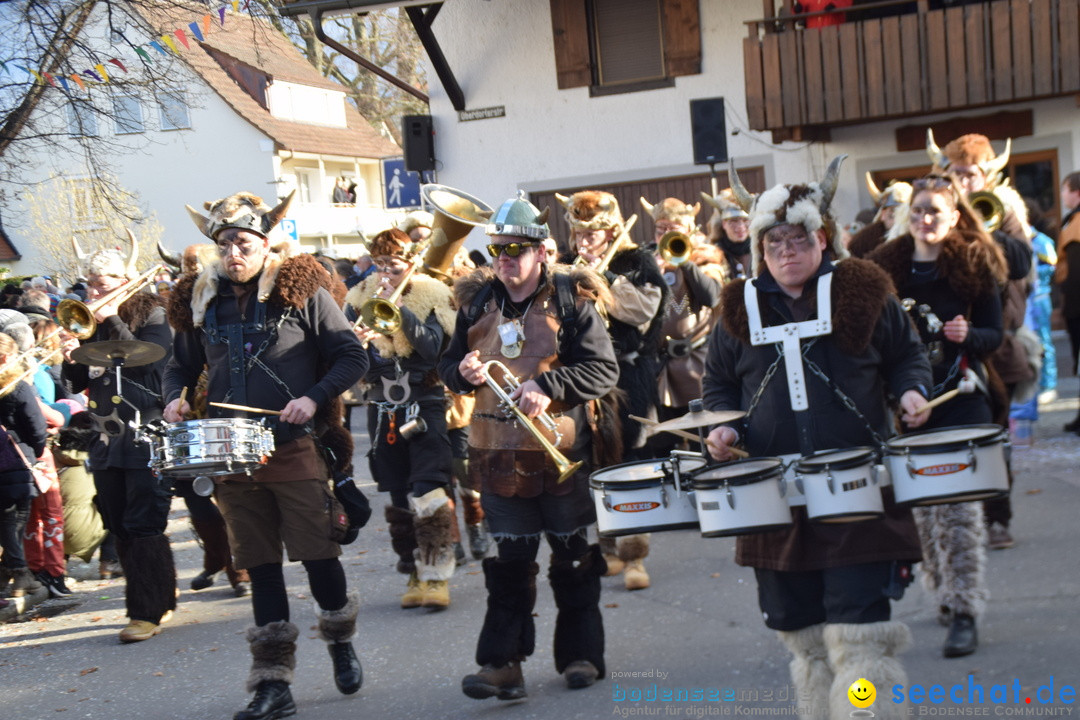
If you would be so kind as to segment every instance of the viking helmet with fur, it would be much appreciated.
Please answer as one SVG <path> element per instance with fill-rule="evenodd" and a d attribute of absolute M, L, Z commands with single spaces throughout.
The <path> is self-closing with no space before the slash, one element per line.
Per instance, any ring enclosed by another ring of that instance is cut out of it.
<path fill-rule="evenodd" d="M 612 229 L 621 227 L 624 221 L 617 200 L 610 192 L 588 190 L 575 193 L 569 197 L 556 193 L 555 197 L 566 210 L 565 217 L 571 228 L 589 231 Z"/>
<path fill-rule="evenodd" d="M 666 198 L 656 205 L 650 203 L 642 196 L 640 202 L 645 211 L 650 215 L 655 223 L 664 221 L 682 226 L 691 232 L 697 228 L 696 217 L 701 208 L 701 202 L 691 206 L 673 197 Z"/>
<path fill-rule="evenodd" d="M 240 192 L 222 199 L 204 203 L 204 207 L 210 214 L 205 216 L 189 206 L 186 207 L 193 221 L 202 233 L 213 241 L 222 230 L 229 228 L 236 228 L 253 232 L 265 238 L 270 238 L 270 233 L 286 215 L 289 206 L 295 194 L 295 189 L 276 206 L 272 208 L 265 204 L 262 198 L 249 192 Z"/>
<path fill-rule="evenodd" d="M 127 229 L 127 234 L 130 244 L 130 249 L 125 252 L 117 248 L 110 248 L 102 249 L 92 253 L 84 253 L 77 239 L 73 235 L 72 242 L 78 265 L 80 276 L 87 277 L 92 275 L 134 279 L 137 275 L 138 243 L 132 231 Z"/>
<path fill-rule="evenodd" d="M 753 276 L 758 276 L 762 267 L 762 237 L 770 228 L 786 224 L 802 226 L 809 234 L 821 228 L 825 231 L 826 246 L 835 261 L 849 256 L 842 244 L 830 211 L 830 207 L 838 185 L 840 166 L 847 155 L 839 155 L 831 161 L 822 181 L 803 184 L 780 184 L 755 196 L 746 189 L 739 178 L 732 159 L 729 169 L 730 185 L 739 204 L 750 215 L 750 234 Z"/>
<path fill-rule="evenodd" d="M 941 149 L 935 141 L 932 129 L 927 128 L 927 153 L 933 163 L 932 173 L 946 174 L 952 165 L 957 164 L 978 166 L 986 178 L 988 187 L 993 187 L 999 180 L 999 175 L 1007 164 L 1011 153 L 1011 139 L 1007 140 L 1004 152 L 999 156 L 995 153 L 988 138 L 981 134 L 967 134 L 954 139 Z"/>

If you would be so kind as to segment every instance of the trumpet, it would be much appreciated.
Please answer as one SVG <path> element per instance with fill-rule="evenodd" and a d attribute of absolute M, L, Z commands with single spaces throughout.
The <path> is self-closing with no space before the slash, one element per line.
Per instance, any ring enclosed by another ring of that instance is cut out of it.
<path fill-rule="evenodd" d="M 662 235 L 657 245 L 657 252 L 666 263 L 677 266 L 690 259 L 693 247 L 690 237 L 684 233 L 677 231 L 670 231 Z"/>
<path fill-rule="evenodd" d="M 993 191 L 977 191 L 968 194 L 967 199 L 969 203 L 982 219 L 984 230 L 989 233 L 996 231 L 1002 223 L 1006 211 L 1003 203 Z"/>
<path fill-rule="evenodd" d="M 133 296 L 152 281 L 153 276 L 165 270 L 162 265 L 156 265 L 136 279 L 108 293 L 89 304 L 70 299 L 64 299 L 57 305 L 56 312 L 57 323 L 65 330 L 81 340 L 86 340 L 92 337 L 96 331 L 97 322 L 94 316 L 98 309 L 115 301 L 123 302 Z"/>
<path fill-rule="evenodd" d="M 365 301 L 359 310 L 359 317 L 353 325 L 354 329 L 361 326 L 365 326 L 387 336 L 391 335 L 399 329 L 401 324 L 401 313 L 396 304 L 406 288 L 411 277 L 424 262 L 424 254 L 430 242 L 430 237 L 417 245 L 411 261 L 411 265 L 405 272 L 400 282 L 388 298 L 382 298 L 375 296 Z"/>
<path fill-rule="evenodd" d="M 555 463 L 560 474 L 557 482 L 561 483 L 573 475 L 582 466 L 582 461 L 572 462 L 555 447 L 562 441 L 562 434 L 558 431 L 555 419 L 547 412 L 542 413 L 535 419 L 545 429 L 555 436 L 554 444 L 549 440 L 510 396 L 521 386 L 521 382 L 504 364 L 497 360 L 484 363 L 483 371 L 487 385 L 493 390 L 500 400 L 500 407 L 508 416 L 513 415 L 539 442 Z M 494 380 L 491 374 L 492 366 L 502 370 L 505 387 Z"/>

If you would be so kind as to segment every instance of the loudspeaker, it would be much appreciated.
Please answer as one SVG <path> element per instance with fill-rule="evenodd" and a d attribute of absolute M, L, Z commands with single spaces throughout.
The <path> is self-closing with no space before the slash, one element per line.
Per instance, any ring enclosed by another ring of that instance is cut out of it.
<path fill-rule="evenodd" d="M 690 107 L 694 160 L 694 164 L 720 164 L 728 161 L 724 104 L 724 99 L 721 97 L 691 100 Z"/>
<path fill-rule="evenodd" d="M 404 155 L 404 163 L 407 170 L 420 172 L 435 170 L 434 134 L 432 116 L 428 115 L 402 116 L 402 140 Z"/>

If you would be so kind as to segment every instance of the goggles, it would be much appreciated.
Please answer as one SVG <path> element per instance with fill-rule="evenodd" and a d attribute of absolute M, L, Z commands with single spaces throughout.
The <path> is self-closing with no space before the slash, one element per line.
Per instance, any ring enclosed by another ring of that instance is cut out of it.
<path fill-rule="evenodd" d="M 491 257 L 498 258 L 505 252 L 507 256 L 514 258 L 518 257 L 524 249 L 538 247 L 542 244 L 538 242 L 513 242 L 506 244 L 488 244 L 487 249 Z"/>

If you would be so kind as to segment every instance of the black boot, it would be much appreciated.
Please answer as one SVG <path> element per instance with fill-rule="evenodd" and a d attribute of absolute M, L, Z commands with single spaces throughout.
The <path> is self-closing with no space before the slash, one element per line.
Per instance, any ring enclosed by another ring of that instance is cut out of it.
<path fill-rule="evenodd" d="M 975 652 L 978 645 L 976 622 L 973 616 L 963 613 L 956 613 L 953 618 L 943 649 L 943 653 L 946 658 L 966 656 Z"/>
<path fill-rule="evenodd" d="M 335 684 L 340 692 L 347 695 L 356 693 L 361 687 L 363 679 L 362 669 L 351 642 L 334 642 L 327 646 L 333 662 Z"/>
<path fill-rule="evenodd" d="M 564 676 L 568 687 L 574 689 L 588 687 L 605 674 L 604 655 L 605 638 L 602 618 L 599 607 L 600 593 L 600 577 L 606 572 L 606 564 L 599 546 L 593 544 L 585 554 L 575 560 L 551 560 L 549 576 L 558 612 L 556 619 L 554 642 L 554 655 L 556 670 Z"/>
<path fill-rule="evenodd" d="M 246 708 L 236 713 L 233 720 L 274 720 L 297 714 L 288 682 L 268 680 L 259 683 L 256 688 L 254 697 Z"/>
<path fill-rule="evenodd" d="M 1064 426 L 1064 430 L 1067 432 L 1076 432 L 1080 431 L 1080 414 L 1079 412 L 1076 418 L 1075 418 Z"/>

